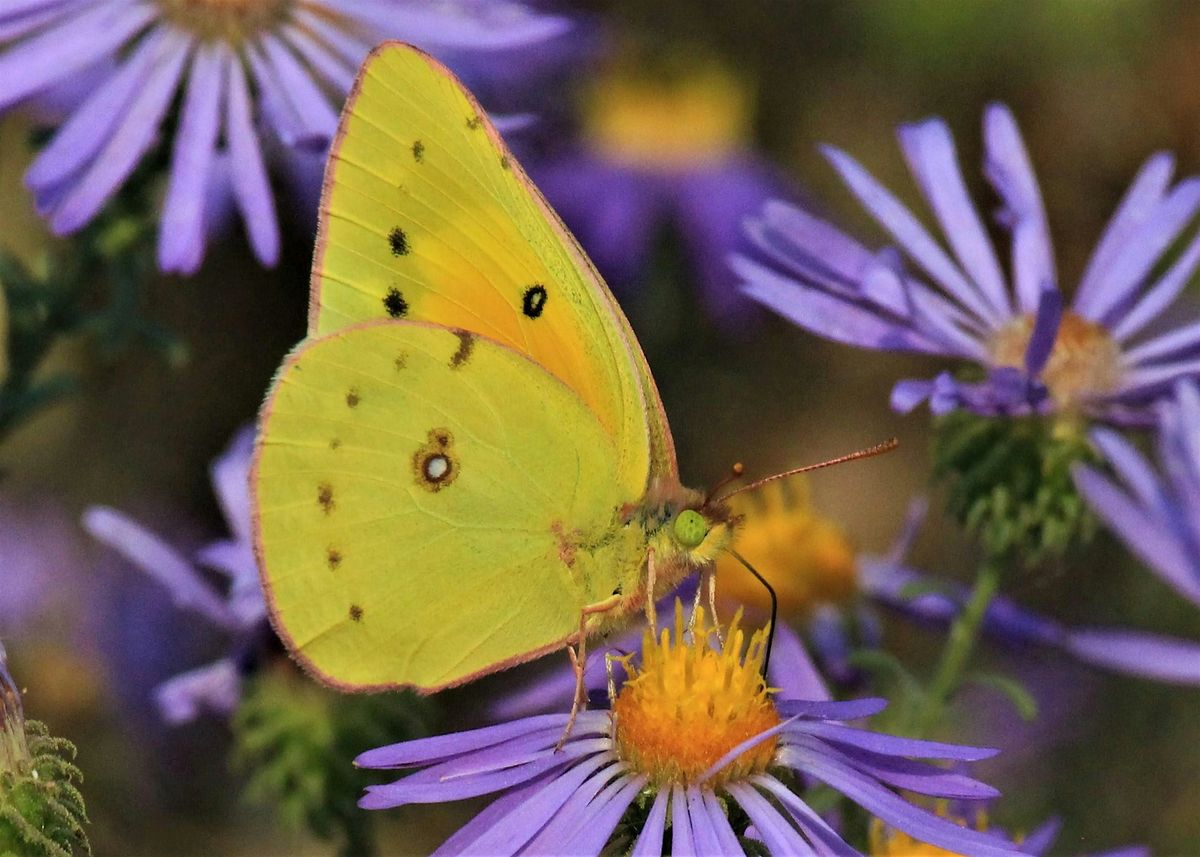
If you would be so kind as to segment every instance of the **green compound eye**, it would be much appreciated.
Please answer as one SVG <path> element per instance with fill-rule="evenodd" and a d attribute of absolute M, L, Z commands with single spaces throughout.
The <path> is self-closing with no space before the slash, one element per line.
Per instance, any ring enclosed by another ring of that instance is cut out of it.
<path fill-rule="evenodd" d="M 688 509 L 679 513 L 674 522 L 673 526 L 676 539 L 685 547 L 692 548 L 699 546 L 704 540 L 709 531 L 708 523 L 702 514 L 695 510 Z"/>

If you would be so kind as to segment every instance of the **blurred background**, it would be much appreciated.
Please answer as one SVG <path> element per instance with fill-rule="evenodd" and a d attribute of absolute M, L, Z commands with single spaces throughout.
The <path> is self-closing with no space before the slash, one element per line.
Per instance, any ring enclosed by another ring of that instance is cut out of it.
<path fill-rule="evenodd" d="M 949 121 L 975 198 L 990 201 L 979 168 L 981 110 L 992 99 L 1013 107 L 1041 181 L 1064 286 L 1069 290 L 1109 214 L 1142 161 L 1157 149 L 1175 151 L 1181 174 L 1200 171 L 1200 3 L 1126 0 L 907 2 L 631 1 L 546 7 L 578 15 L 577 34 L 542 58 L 555 71 L 522 93 L 519 106 L 541 120 L 511 140 L 520 157 L 609 276 L 641 341 L 665 401 L 686 485 L 711 485 L 740 460 L 752 476 L 815 461 L 897 436 L 902 448 L 887 457 L 815 474 L 812 501 L 863 551 L 883 553 L 899 530 L 910 499 L 930 490 L 929 414 L 894 415 L 886 404 L 895 379 L 931 374 L 937 364 L 832 345 L 737 302 L 719 260 L 738 243 L 737 220 L 769 195 L 799 200 L 882 243 L 816 150 L 823 141 L 845 148 L 910 203 L 918 200 L 892 133 L 897 124 L 937 113 Z M 170 347 L 105 350 L 83 336 L 58 343 L 39 371 L 77 375 L 79 391 L 22 422 L 0 444 L 0 626 L 28 712 L 77 744 L 98 854 L 325 854 L 335 850 L 243 794 L 247 772 L 232 764 L 231 730 L 224 718 L 208 716 L 180 726 L 164 725 L 152 697 L 157 683 L 221 655 L 228 642 L 202 619 L 176 610 L 164 590 L 80 529 L 83 509 L 99 503 L 125 511 L 186 553 L 228 533 L 209 480 L 209 464 L 254 415 L 281 357 L 303 337 L 314 224 L 311 196 L 297 195 L 277 268 L 264 271 L 237 231 L 211 241 L 204 265 L 194 278 L 155 277 L 140 291 L 139 315 L 170 333 Z M 980 693 L 963 700 L 950 738 L 1000 745 L 1003 754 L 978 770 L 1005 793 L 993 817 L 1011 830 L 1027 830 L 1054 813 L 1065 819 L 1059 854 L 1144 842 L 1161 855 L 1200 853 L 1200 692 L 1107 676 L 1043 650 L 984 647 L 984 657 L 1022 677 L 1043 704 L 1042 719 L 1025 724 L 996 696 Z M 1008 591 L 1022 602 L 1064 620 L 1125 625 L 1200 639 L 1200 616 L 1102 534 L 1081 561 L 1021 580 Z M 30 262 L 53 244 L 22 185 L 37 118 L 18 110 L 0 122 L 0 245 Z M 628 248 L 619 228 L 596 223 L 598 198 L 570 190 L 598 161 L 628 169 L 629 193 L 653 195 L 654 217 L 634 207 L 643 247 Z M 425 853 L 468 816 L 464 806 L 389 812 L 379 841 L 385 854 Z M 939 517 L 936 497 L 912 564 L 949 577 L 968 580 L 975 559 L 970 542 Z M 883 629 L 885 645 L 920 674 L 935 658 L 942 634 L 888 618 Z M 471 722 L 496 683 L 486 681 L 436 697 L 426 712 L 435 731 Z M 678 176 L 732 163 L 736 174 L 691 186 Z M 489 102 L 505 100 L 503 79 Z"/>

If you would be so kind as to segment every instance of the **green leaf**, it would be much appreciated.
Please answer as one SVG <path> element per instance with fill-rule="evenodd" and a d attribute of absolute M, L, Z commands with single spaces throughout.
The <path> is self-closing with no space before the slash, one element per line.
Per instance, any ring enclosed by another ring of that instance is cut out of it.
<path fill-rule="evenodd" d="M 999 692 L 1007 698 L 1024 721 L 1032 721 L 1037 718 L 1039 710 L 1038 703 L 1029 690 L 1019 681 L 1010 677 L 993 673 L 972 673 L 965 678 L 968 683 L 984 686 Z"/>

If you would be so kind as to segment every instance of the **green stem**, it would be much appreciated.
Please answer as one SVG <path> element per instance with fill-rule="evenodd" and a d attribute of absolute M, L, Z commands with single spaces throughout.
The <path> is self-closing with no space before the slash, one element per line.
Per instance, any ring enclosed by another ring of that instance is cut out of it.
<path fill-rule="evenodd" d="M 981 567 L 964 608 L 952 624 L 948 640 L 925 694 L 916 719 L 917 733 L 926 737 L 937 726 L 944 710 L 961 683 L 964 671 L 979 638 L 985 614 L 997 592 L 1004 562 L 996 557 L 989 557 Z"/>

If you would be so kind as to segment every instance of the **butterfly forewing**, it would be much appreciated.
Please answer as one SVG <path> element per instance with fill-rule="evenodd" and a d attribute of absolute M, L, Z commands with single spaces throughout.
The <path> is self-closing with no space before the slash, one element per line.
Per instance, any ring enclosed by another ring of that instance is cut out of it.
<path fill-rule="evenodd" d="M 593 268 L 521 170 L 474 99 L 443 66 L 410 46 L 396 44 L 381 46 L 366 63 L 345 110 L 327 172 L 317 256 L 314 265 L 310 335 L 319 335 L 365 320 L 392 318 L 420 320 L 478 332 L 531 357 L 578 394 L 616 443 L 619 479 L 627 502 L 641 498 L 651 473 L 675 474 L 674 455 L 658 395 L 627 322 Z"/>

